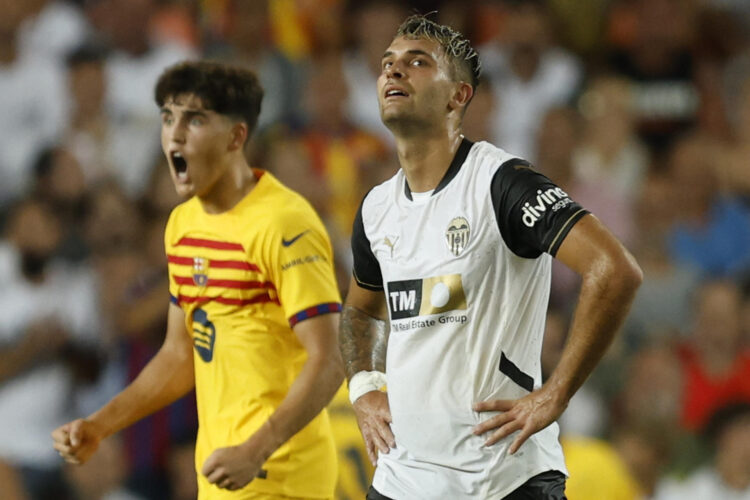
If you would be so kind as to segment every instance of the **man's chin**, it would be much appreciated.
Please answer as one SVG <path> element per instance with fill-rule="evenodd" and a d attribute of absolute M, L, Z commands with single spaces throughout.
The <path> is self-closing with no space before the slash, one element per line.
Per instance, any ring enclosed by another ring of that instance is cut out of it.
<path fill-rule="evenodd" d="M 397 134 L 410 133 L 421 126 L 418 120 L 415 119 L 414 115 L 404 112 L 396 112 L 393 110 L 385 110 L 387 111 L 381 114 L 381 119 L 383 123 L 392 133 Z"/>
<path fill-rule="evenodd" d="M 179 197 L 186 199 L 193 197 L 195 194 L 195 190 L 192 184 L 175 184 L 175 189 Z"/>

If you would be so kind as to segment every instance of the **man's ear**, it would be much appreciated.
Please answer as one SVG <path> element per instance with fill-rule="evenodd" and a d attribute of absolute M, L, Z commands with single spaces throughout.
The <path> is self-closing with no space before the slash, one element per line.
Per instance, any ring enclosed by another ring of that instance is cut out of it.
<path fill-rule="evenodd" d="M 231 140 L 229 144 L 229 150 L 233 151 L 239 149 L 243 149 L 245 144 L 247 141 L 249 133 L 248 126 L 243 122 L 238 122 L 233 125 L 231 132 Z"/>
<path fill-rule="evenodd" d="M 449 103 L 449 109 L 453 110 L 465 108 L 473 97 L 474 91 L 473 87 L 469 83 L 463 82 L 459 82 Z"/>

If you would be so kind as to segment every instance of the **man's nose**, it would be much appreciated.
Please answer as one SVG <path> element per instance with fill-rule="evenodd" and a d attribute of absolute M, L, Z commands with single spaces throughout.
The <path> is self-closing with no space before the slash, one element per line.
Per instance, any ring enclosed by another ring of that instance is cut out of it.
<path fill-rule="evenodd" d="M 385 68 L 385 75 L 389 78 L 401 79 L 404 75 L 402 68 L 400 67 L 398 63 L 394 63 L 389 66 Z"/>
<path fill-rule="evenodd" d="M 185 143 L 185 128 L 179 123 L 175 123 L 172 127 L 170 131 L 169 136 L 171 141 L 177 143 Z"/>

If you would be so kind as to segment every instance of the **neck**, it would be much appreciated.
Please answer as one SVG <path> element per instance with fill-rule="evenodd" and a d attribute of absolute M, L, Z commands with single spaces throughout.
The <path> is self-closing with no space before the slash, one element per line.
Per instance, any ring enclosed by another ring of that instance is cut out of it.
<path fill-rule="evenodd" d="M 244 158 L 241 154 L 241 158 L 234 160 L 230 166 L 226 169 L 226 173 L 218 179 L 208 192 L 198 197 L 205 212 L 211 214 L 219 214 L 230 210 L 252 190 L 258 181 Z"/>
<path fill-rule="evenodd" d="M 435 189 L 447 171 L 462 141 L 462 137 L 459 128 L 444 130 L 437 134 L 424 135 L 414 134 L 408 137 L 396 136 L 396 144 L 400 164 L 405 173 L 409 187 L 413 192 L 425 192 Z"/>

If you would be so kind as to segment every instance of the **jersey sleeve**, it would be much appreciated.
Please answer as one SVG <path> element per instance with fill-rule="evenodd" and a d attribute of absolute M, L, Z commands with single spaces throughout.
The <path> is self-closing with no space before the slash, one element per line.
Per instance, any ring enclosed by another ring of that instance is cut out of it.
<path fill-rule="evenodd" d="M 306 206 L 304 210 L 294 210 L 280 215 L 277 226 L 273 232 L 272 245 L 277 251 L 272 252 L 271 263 L 277 294 L 285 315 L 292 327 L 299 322 L 323 314 L 341 311 L 341 300 L 334 271 L 332 246 L 324 226 L 311 207 Z"/>
<path fill-rule="evenodd" d="M 560 245 L 576 222 L 589 213 L 569 197 L 567 193 L 543 175 L 533 170 L 529 163 L 520 159 L 511 159 L 500 166 L 494 175 L 491 184 L 491 193 L 493 208 L 501 234 L 506 244 L 516 255 L 527 258 L 535 258 L 545 252 L 553 256 L 557 253 Z"/>
<path fill-rule="evenodd" d="M 170 302 L 176 305 L 179 305 L 178 295 L 179 293 L 177 284 L 172 277 L 173 273 L 171 267 L 171 262 L 170 255 L 172 255 L 174 250 L 173 245 L 175 241 L 174 235 L 175 227 L 175 219 L 176 207 L 171 213 L 165 228 L 164 239 L 164 248 L 166 254 L 169 278 L 169 288 Z"/>
<path fill-rule="evenodd" d="M 372 250 L 370 242 L 365 232 L 362 214 L 362 205 L 360 205 L 354 221 L 351 240 L 351 244 L 353 256 L 353 276 L 359 287 L 372 291 L 381 291 L 384 289 L 380 266 Z"/>

